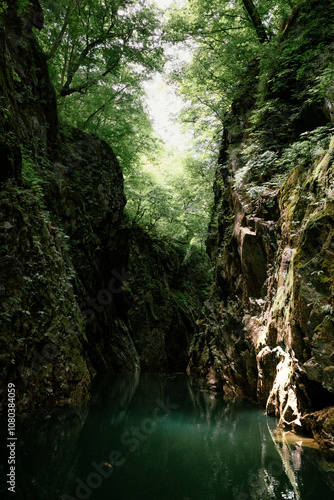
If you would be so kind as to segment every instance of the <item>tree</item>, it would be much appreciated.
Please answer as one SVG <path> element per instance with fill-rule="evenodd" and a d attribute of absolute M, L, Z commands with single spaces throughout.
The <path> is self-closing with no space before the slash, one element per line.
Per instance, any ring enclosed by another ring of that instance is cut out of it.
<path fill-rule="evenodd" d="M 143 226 L 146 231 L 157 231 L 161 234 L 171 237 L 179 244 L 198 247 L 204 249 L 213 198 L 212 188 L 213 172 L 204 172 L 203 165 L 189 152 L 183 152 L 165 147 L 156 152 L 156 157 L 150 159 L 143 157 L 139 168 L 130 170 L 125 172 L 125 189 L 128 201 L 126 209 L 131 219 Z"/>
<path fill-rule="evenodd" d="M 242 0 L 245 8 L 248 13 L 250 17 L 258 37 L 260 43 L 263 43 L 268 41 L 268 37 L 266 33 L 266 31 L 264 27 L 257 9 L 252 0 Z"/>
<path fill-rule="evenodd" d="M 164 60 L 161 36 L 159 11 L 146 0 L 60 0 L 56 2 L 49 0 L 44 0 L 45 28 L 38 36 L 49 62 L 50 73 L 58 95 L 60 117 L 63 122 L 87 131 L 97 134 L 111 145 L 122 162 L 133 165 L 145 148 L 152 148 L 155 142 L 151 126 L 143 108 L 143 92 L 141 84 L 144 80 L 150 78 L 152 73 L 162 68 Z"/>
<path fill-rule="evenodd" d="M 159 20 L 157 11 L 152 7 L 146 7 L 146 0 L 135 2 L 131 0 L 75 0 L 55 2 L 49 0 L 45 0 L 45 12 L 47 31 L 41 35 L 41 41 L 43 45 L 54 70 L 53 75 L 56 80 L 56 89 L 61 97 L 65 97 L 75 93 L 85 94 L 91 87 L 105 82 L 107 77 L 111 75 L 117 75 L 121 67 L 130 66 L 135 71 L 136 65 L 141 65 L 142 71 L 137 71 L 137 77 L 146 71 L 150 72 L 161 68 L 162 60 L 162 49 L 159 40 Z"/>
<path fill-rule="evenodd" d="M 201 149 L 206 148 L 208 129 L 211 129 L 211 137 L 218 137 L 224 124 L 225 116 L 229 112 L 239 82 L 245 77 L 249 63 L 260 57 L 268 44 L 264 44 L 277 32 L 282 18 L 291 12 L 292 5 L 289 0 L 263 0 L 256 2 L 252 0 L 189 0 L 172 11 L 165 27 L 165 38 L 171 42 L 182 44 L 192 51 L 192 58 L 190 62 L 174 70 L 171 77 L 188 104 L 182 115 L 183 123 L 192 125 L 201 143 Z M 216 141 L 211 142 L 216 148 Z"/>

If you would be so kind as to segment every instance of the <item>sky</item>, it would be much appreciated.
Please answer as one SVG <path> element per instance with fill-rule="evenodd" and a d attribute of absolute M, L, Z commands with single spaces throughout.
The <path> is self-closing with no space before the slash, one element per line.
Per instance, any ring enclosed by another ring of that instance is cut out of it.
<path fill-rule="evenodd" d="M 154 129 L 167 144 L 181 150 L 185 149 L 186 145 L 190 138 L 189 134 L 183 133 L 179 125 L 175 123 L 175 119 L 184 105 L 182 100 L 177 94 L 175 87 L 168 83 L 168 73 L 171 69 L 171 65 L 166 64 L 166 75 L 156 74 L 151 81 L 145 83 L 144 86 L 147 96 L 146 101 L 146 106 L 152 121 Z M 173 57 L 173 65 L 180 63 L 190 61 L 190 53 L 184 49 L 172 47 L 166 52 Z M 155 0 L 156 5 L 164 9 L 170 7 L 176 0 Z"/>
<path fill-rule="evenodd" d="M 186 143 L 190 139 L 190 135 L 182 131 L 180 127 L 175 121 L 179 113 L 184 106 L 184 102 L 179 95 L 175 86 L 168 82 L 168 76 L 157 73 L 152 79 L 144 84 L 144 87 L 147 95 L 145 103 L 150 116 L 154 129 L 168 145 L 173 146 L 179 149 L 185 149 Z M 181 61 L 190 57 L 188 53 L 182 50 L 183 54 L 178 55 Z M 168 65 L 165 72 L 168 73 Z"/>
<path fill-rule="evenodd" d="M 161 8 L 166 8 L 173 4 L 174 2 L 174 0 L 156 0 L 155 3 Z"/>
<path fill-rule="evenodd" d="M 154 3 L 159 7 L 163 9 L 165 9 L 169 7 L 176 2 L 174 1 L 176 0 L 154 0 Z"/>

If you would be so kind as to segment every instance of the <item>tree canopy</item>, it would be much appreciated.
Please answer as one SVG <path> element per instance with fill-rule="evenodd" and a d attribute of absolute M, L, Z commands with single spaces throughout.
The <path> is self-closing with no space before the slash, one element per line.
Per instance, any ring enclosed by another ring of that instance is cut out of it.
<path fill-rule="evenodd" d="M 183 243 L 205 238 L 212 200 L 211 187 L 225 118 L 230 109 L 238 83 L 244 78 L 249 64 L 263 54 L 282 24 L 282 19 L 290 14 L 298 0 L 180 0 L 164 13 L 151 0 L 60 0 L 56 2 L 44 0 L 45 28 L 38 35 L 40 43 L 48 59 L 51 74 L 58 97 L 60 117 L 64 123 L 97 134 L 111 145 L 120 160 L 124 172 L 129 216 L 149 231 L 157 229 Z M 165 77 L 177 90 L 184 100 L 184 106 L 179 119 L 185 128 L 190 128 L 193 140 L 188 149 L 182 152 L 164 146 L 154 130 L 144 106 L 145 93 L 142 84 L 156 73 L 165 70 Z M 192 56 L 190 62 L 180 63 L 170 49 L 174 45 L 181 51 L 188 51 Z"/>

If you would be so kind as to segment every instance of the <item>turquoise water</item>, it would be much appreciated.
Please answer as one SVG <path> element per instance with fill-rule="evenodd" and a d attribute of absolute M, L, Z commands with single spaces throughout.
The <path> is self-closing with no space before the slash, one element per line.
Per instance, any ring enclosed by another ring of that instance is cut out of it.
<path fill-rule="evenodd" d="M 318 450 L 284 442 L 275 435 L 276 420 L 265 417 L 263 410 L 250 404 L 224 402 L 221 395 L 207 392 L 195 381 L 184 375 L 127 374 L 99 379 L 95 384 L 91 403 L 84 408 L 63 409 L 47 414 L 37 413 L 19 421 L 17 427 L 17 470 L 16 475 L 17 491 L 13 498 L 25 500 L 89 499 L 96 500 L 179 500 L 315 499 L 319 500 L 334 498 L 334 486 L 333 475 Z"/>

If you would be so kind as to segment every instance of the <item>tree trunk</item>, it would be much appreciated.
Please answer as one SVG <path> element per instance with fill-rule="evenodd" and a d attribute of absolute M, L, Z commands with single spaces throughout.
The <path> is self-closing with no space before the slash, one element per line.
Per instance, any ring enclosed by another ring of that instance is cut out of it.
<path fill-rule="evenodd" d="M 260 43 L 268 42 L 268 38 L 264 27 L 260 17 L 257 9 L 252 0 L 242 0 L 245 8 L 247 11 L 250 17 L 257 34 Z"/>

